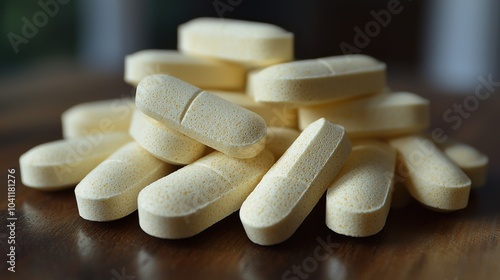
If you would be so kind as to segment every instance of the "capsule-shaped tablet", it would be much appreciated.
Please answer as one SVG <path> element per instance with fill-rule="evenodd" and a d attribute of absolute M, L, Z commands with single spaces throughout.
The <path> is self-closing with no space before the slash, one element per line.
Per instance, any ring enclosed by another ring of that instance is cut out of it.
<path fill-rule="evenodd" d="M 274 162 L 274 157 L 269 151 L 265 150 L 252 159 L 237 159 L 218 152 L 214 152 L 199 160 L 151 184 L 141 191 L 138 198 L 139 212 L 139 224 L 145 232 L 155 237 L 173 239 L 190 237 L 204 230 L 239 209 L 244 200 L 257 184 Z"/>
<path fill-rule="evenodd" d="M 348 236 L 363 237 L 376 234 L 384 227 L 390 207 L 395 174 L 396 151 L 386 143 L 375 141 L 367 141 L 354 144 L 349 158 L 327 191 L 326 200 L 326 225 L 334 232 Z"/>
<path fill-rule="evenodd" d="M 132 140 L 127 133 L 115 132 L 117 133 L 98 134 L 55 141 L 39 145 L 31 149 L 22 155 L 19 160 L 21 173 L 21 180 L 25 186 L 31 187 L 43 190 L 57 190 L 72 187 L 79 182 L 94 168 L 106 158 L 123 145 Z"/>
<path fill-rule="evenodd" d="M 420 136 L 409 136 L 390 140 L 389 142 L 398 152 L 407 169 L 407 177 L 405 183 L 411 195 L 422 204 L 432 209 L 439 211 L 450 211 L 462 209 L 467 206 L 471 186 L 471 182 L 467 175 L 437 148 L 434 143 L 430 140 Z"/>
<path fill-rule="evenodd" d="M 256 102 L 252 97 L 240 92 L 233 92 L 211 91 L 209 92 L 221 98 L 247 109 L 257 114 L 262 117 L 268 126 L 292 128 L 297 129 L 297 109 L 286 105 L 278 104 L 275 105 L 267 103 Z"/>
<path fill-rule="evenodd" d="M 280 158 L 285 152 L 293 143 L 297 139 L 300 134 L 299 130 L 289 128 L 279 127 L 268 127 L 267 131 L 266 140 L 266 149 L 273 153 L 276 160 Z"/>
<path fill-rule="evenodd" d="M 127 132 L 130 124 L 133 112 L 135 109 L 134 100 L 130 98 L 122 98 L 118 99 L 113 99 L 82 103 L 74 106 L 62 113 L 62 124 L 63 136 L 65 139 L 93 134 L 99 134 L 120 131 Z"/>
<path fill-rule="evenodd" d="M 159 159 L 170 164 L 183 165 L 191 163 L 203 156 L 205 145 L 202 144 L 182 134 L 147 116 L 138 110 L 134 114 L 130 129 L 130 134 L 136 142 L 153 155 Z"/>
<path fill-rule="evenodd" d="M 258 75 L 262 70 L 266 68 L 267 67 L 262 67 L 264 68 L 259 68 L 249 69 L 247 73 L 247 76 L 245 93 L 253 98 L 255 97 L 253 95 L 255 90 L 254 90 L 253 86 Z"/>
<path fill-rule="evenodd" d="M 173 166 L 163 162 L 153 156 L 135 142 L 131 142 L 118 150 L 100 164 L 87 175 L 75 188 L 75 194 L 79 213 L 82 218 L 92 221 L 109 221 L 118 219 L 124 217 L 137 210 L 137 197 L 140 191 L 149 184 L 155 181 L 173 171 Z"/>
<path fill-rule="evenodd" d="M 245 68 L 241 65 L 212 59 L 190 56 L 186 55 L 174 50 L 144 50 L 125 56 L 125 81 L 135 87 L 145 76 L 156 74 L 169 74 L 196 86 L 205 89 L 241 89 L 245 86 L 246 72 Z"/>
<path fill-rule="evenodd" d="M 293 60 L 293 34 L 277 26 L 271 24 L 229 19 L 222 20 L 218 18 L 197 18 L 179 26 L 178 31 L 178 49 L 184 53 L 212 57 L 225 60 L 233 61 L 252 66 L 264 66 L 282 62 Z"/>
<path fill-rule="evenodd" d="M 391 205 L 391 209 L 400 209 L 405 207 L 410 204 L 412 200 L 412 196 L 410 194 L 406 185 L 406 183 L 408 180 L 408 173 L 402 158 L 401 156 L 397 156 L 396 160 L 395 177 L 394 190 L 392 193 Z"/>
<path fill-rule="evenodd" d="M 136 96 L 136 107 L 150 117 L 159 121 L 183 134 L 230 156 L 241 158 L 250 158 L 255 156 L 263 150 L 265 145 L 266 125 L 263 119 L 255 113 L 200 89 L 174 77 L 166 75 L 153 75 L 145 78 L 138 84 Z"/>
<path fill-rule="evenodd" d="M 262 245 L 272 245 L 285 241 L 294 233 L 319 200 L 346 160 L 351 150 L 351 145 L 343 127 L 332 124 L 324 119 L 320 119 L 305 129 L 290 147 L 268 172 L 243 204 L 240 210 L 240 218 L 247 235 L 252 242 Z"/>
<path fill-rule="evenodd" d="M 299 108 L 299 127 L 302 129 L 319 118 L 323 117 L 334 123 L 344 126 L 350 138 L 384 138 L 419 132 L 428 127 L 429 123 L 429 101 L 415 94 L 407 92 L 397 92 L 393 93 L 374 95 L 369 97 L 350 100 L 317 106 Z"/>
<path fill-rule="evenodd" d="M 486 182 L 487 173 L 488 165 L 488 157 L 484 154 L 483 154 L 475 148 L 469 145 L 455 141 L 447 141 L 439 146 L 443 151 L 445 155 L 449 157 L 471 180 L 472 187 L 479 187 L 483 186 Z"/>
<path fill-rule="evenodd" d="M 249 80 L 252 84 L 248 86 L 255 100 L 261 102 L 268 102 L 289 103 L 298 106 L 305 106 L 319 104 L 331 101 L 350 98 L 363 95 L 372 94 L 382 91 L 385 86 L 385 64 L 371 57 L 363 55 L 345 55 L 290 62 L 271 66 L 259 72 Z"/>

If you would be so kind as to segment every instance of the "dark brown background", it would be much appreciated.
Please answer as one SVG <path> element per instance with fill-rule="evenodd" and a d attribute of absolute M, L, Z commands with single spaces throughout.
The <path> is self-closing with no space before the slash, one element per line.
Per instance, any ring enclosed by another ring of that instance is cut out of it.
<path fill-rule="evenodd" d="M 280 279 L 285 272 L 310 260 L 321 240 L 330 240 L 335 244 L 327 260 L 318 262 L 318 268 L 301 278 L 319 279 L 500 279 L 500 204 L 499 115 L 500 101 L 499 86 L 488 100 L 481 101 L 478 108 L 455 130 L 443 118 L 443 113 L 456 103 L 460 105 L 471 92 L 444 92 L 429 86 L 421 79 L 426 18 L 425 10 L 430 1 L 401 1 L 405 8 L 362 52 L 388 62 L 389 86 L 395 90 L 408 90 L 422 95 L 431 101 L 432 128 L 443 128 L 447 134 L 478 148 L 491 158 L 487 186 L 472 191 L 467 209 L 451 213 L 434 213 L 413 202 L 404 208 L 390 212 L 386 226 L 378 235 L 366 238 L 350 238 L 333 233 L 324 224 L 324 197 L 291 239 L 277 246 L 263 247 L 251 243 L 247 238 L 236 213 L 195 237 L 183 240 L 161 240 L 147 235 L 139 227 L 136 212 L 121 220 L 107 223 L 88 222 L 78 216 L 73 190 L 49 193 L 23 187 L 19 179 L 18 157 L 35 145 L 61 138 L 60 114 L 67 108 L 80 102 L 133 95 L 134 90 L 123 83 L 121 67 L 110 73 L 100 69 L 84 68 L 77 61 L 79 49 L 78 1 L 72 1 L 18 53 L 14 54 L 5 37 L 6 32 L 20 30 L 20 16 L 31 15 L 39 9 L 35 0 L 31 3 L 0 1 L 1 42 L 0 47 L 0 170 L 4 175 L 0 195 L 0 279 L 118 279 L 122 273 L 138 279 L 225 279 Z M 270 22 L 295 32 L 297 58 L 310 58 L 342 54 L 338 44 L 344 41 L 352 44 L 355 26 L 362 27 L 372 19 L 370 11 L 384 9 L 388 1 L 312 1 L 292 0 L 268 1 L 244 0 L 235 10 L 224 15 L 231 18 Z M 176 26 L 198 16 L 216 16 L 212 1 L 148 0 L 145 20 L 149 39 L 140 42 L 140 48 L 176 48 Z M 17 172 L 16 213 L 18 220 L 16 231 L 16 273 L 7 272 L 7 178 L 7 168 L 15 168 Z"/>
<path fill-rule="evenodd" d="M 491 162 L 487 186 L 472 191 L 469 206 L 464 210 L 451 213 L 432 212 L 413 202 L 403 209 L 391 211 L 385 228 L 376 236 L 365 238 L 350 238 L 333 233 L 324 224 L 324 197 L 291 239 L 277 246 L 263 247 L 251 243 L 247 238 L 236 213 L 193 238 L 182 240 L 161 240 L 147 235 L 138 226 L 137 211 L 122 220 L 106 223 L 87 222 L 78 216 L 73 190 L 49 193 L 23 187 L 19 180 L 18 158 L 21 154 L 37 144 L 61 138 L 60 115 L 66 108 L 80 102 L 98 99 L 129 96 L 134 90 L 122 82 L 121 76 L 109 76 L 86 72 L 71 67 L 66 69 L 49 69 L 3 83 L 1 130 L 1 169 L 4 177 L 0 206 L 0 222 L 5 223 L 7 217 L 6 186 L 7 168 L 17 168 L 17 187 L 16 214 L 19 220 L 16 230 L 16 274 L 6 271 L 6 262 L 1 262 L 0 279 L 110 279 L 123 272 L 138 279 L 202 278 L 269 279 L 280 279 L 285 271 L 313 256 L 315 248 L 320 245 L 318 238 L 335 243 L 326 261 L 321 261 L 308 279 L 496 279 L 500 278 L 500 186 L 498 136 L 497 122 L 500 99 L 496 92 L 490 99 L 481 102 L 478 110 L 472 113 L 459 129 L 454 130 L 442 119 L 442 113 L 456 103 L 462 103 L 466 95 L 451 95 L 426 88 L 414 77 L 397 73 L 390 74 L 390 84 L 396 90 L 403 89 L 420 93 L 432 101 L 432 128 L 441 127 L 450 135 L 476 146 L 490 157 Z M 5 261 L 7 253 L 6 229 L 2 225 L 0 251 Z"/>
<path fill-rule="evenodd" d="M 364 29 L 367 23 L 374 20 L 371 11 L 386 10 L 389 0 L 334 1 L 326 0 L 279 0 L 275 1 L 257 0 L 230 0 L 238 4 L 232 10 L 222 13 L 223 17 L 272 23 L 293 32 L 295 36 L 295 56 L 302 59 L 342 54 L 339 44 L 344 42 L 354 45 L 355 27 Z M 34 62 L 45 62 L 55 59 L 76 59 L 84 46 L 82 31 L 85 27 L 83 17 L 95 18 L 99 15 L 85 15 L 81 13 L 82 7 L 78 1 L 71 1 L 65 5 L 60 5 L 60 10 L 28 43 L 19 46 L 20 52 L 15 55 L 6 35 L 9 31 L 20 35 L 23 23 L 20 18 L 24 16 L 31 20 L 33 14 L 41 9 L 36 2 L 28 3 L 0 1 L 0 30 L 4 37 L 0 42 L 0 74 L 9 75 L 10 69 L 23 70 L 22 66 L 29 66 Z M 129 21 L 138 20 L 143 27 L 141 40 L 127 50 L 130 53 L 147 48 L 175 49 L 177 45 L 177 26 L 197 17 L 219 17 L 213 2 L 220 1 L 228 4 L 228 0 L 144 0 L 139 10 L 129 12 L 144 14 L 138 18 L 129 16 Z M 416 69 L 419 65 L 422 54 L 420 49 L 423 43 L 426 18 L 425 10 L 428 1 L 399 0 L 402 12 L 391 17 L 390 24 L 382 29 L 362 51 L 381 60 Z"/>

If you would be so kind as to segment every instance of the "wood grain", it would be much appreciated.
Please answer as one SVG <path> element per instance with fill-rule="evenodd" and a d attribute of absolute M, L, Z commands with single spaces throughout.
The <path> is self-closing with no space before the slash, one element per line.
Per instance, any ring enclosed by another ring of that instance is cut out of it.
<path fill-rule="evenodd" d="M 429 90 L 413 79 L 391 79 L 393 88 L 413 91 L 431 99 L 433 127 L 443 127 L 450 135 L 474 145 L 490 156 L 491 165 L 487 186 L 472 191 L 469 206 L 464 210 L 451 213 L 438 213 L 430 211 L 413 202 L 404 208 L 391 211 L 385 228 L 377 235 L 366 238 L 350 238 L 333 233 L 324 224 L 324 197 L 290 240 L 276 246 L 262 247 L 251 243 L 247 238 L 236 213 L 196 236 L 182 240 L 161 240 L 147 235 L 138 226 L 137 212 L 121 220 L 105 223 L 88 222 L 80 218 L 77 211 L 73 190 L 46 193 L 21 186 L 19 178 L 18 157 L 34 145 L 61 138 L 60 115 L 66 108 L 79 102 L 130 95 L 133 90 L 124 84 L 119 76 L 109 76 L 73 70 L 54 73 L 37 73 L 32 76 L 2 82 L 1 105 L 1 171 L 6 176 L 7 168 L 17 168 L 16 214 L 18 218 L 16 232 L 16 273 L 8 272 L 5 260 L 1 266 L 0 279 L 276 279 L 500 279 L 500 193 L 499 154 L 498 109 L 500 105 L 498 94 L 481 103 L 477 111 L 473 112 L 456 131 L 442 117 L 444 111 L 463 101 L 466 95 L 449 95 Z M 1 193 L 0 218 L 2 222 L 0 251 L 4 261 L 8 252 L 6 223 L 7 213 L 6 187 Z"/>

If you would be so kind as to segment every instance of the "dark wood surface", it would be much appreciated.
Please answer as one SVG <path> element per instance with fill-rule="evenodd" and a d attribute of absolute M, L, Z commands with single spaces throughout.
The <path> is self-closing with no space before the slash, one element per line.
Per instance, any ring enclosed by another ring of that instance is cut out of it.
<path fill-rule="evenodd" d="M 41 71 L 1 80 L 0 98 L 1 170 L 3 179 L 0 197 L 1 249 L 0 279 L 274 279 L 345 279 L 500 279 L 500 211 L 499 134 L 498 129 L 500 101 L 497 91 L 487 100 L 480 102 L 479 108 L 464 119 L 462 125 L 455 131 L 443 118 L 443 113 L 455 103 L 461 104 L 467 95 L 449 95 L 428 89 L 413 78 L 390 76 L 391 88 L 398 90 L 414 91 L 430 99 L 432 103 L 432 128 L 439 127 L 456 138 L 476 146 L 490 157 L 489 179 L 486 186 L 472 191 L 467 209 L 451 213 L 438 213 L 427 210 L 414 201 L 402 209 L 391 210 L 385 228 L 377 235 L 366 238 L 353 238 L 337 235 L 324 225 L 324 197 L 290 240 L 276 246 L 264 247 L 253 244 L 247 239 L 236 212 L 195 237 L 182 240 L 162 240 L 147 235 L 139 228 L 137 212 L 117 221 L 102 223 L 85 221 L 79 217 L 73 191 L 43 192 L 25 187 L 20 183 L 18 157 L 33 146 L 61 138 L 60 115 L 69 106 L 86 101 L 132 95 L 133 89 L 122 82 L 121 77 L 70 69 L 66 71 Z M 7 235 L 7 168 L 15 168 L 17 180 L 16 197 L 16 273 L 7 272 L 6 256 L 8 252 Z"/>

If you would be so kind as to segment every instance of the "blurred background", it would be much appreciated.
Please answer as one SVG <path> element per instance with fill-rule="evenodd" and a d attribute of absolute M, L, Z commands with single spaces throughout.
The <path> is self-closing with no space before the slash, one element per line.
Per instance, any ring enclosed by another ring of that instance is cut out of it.
<path fill-rule="evenodd" d="M 361 53 L 370 55 L 387 62 L 390 76 L 404 74 L 444 90 L 467 93 L 476 88 L 478 76 L 493 74 L 498 77 L 500 61 L 500 23 L 498 15 L 500 1 L 488 0 L 463 0 L 413 1 L 409 0 L 335 1 L 311 1 L 297 0 L 275 1 L 237 0 L 146 0 L 142 1 L 122 0 L 72 0 L 7 1 L 1 0 L 0 15 L 2 41 L 0 52 L 0 81 L 7 82 L 13 78 L 62 71 L 88 71 L 105 74 L 122 74 L 124 55 L 146 48 L 175 49 L 177 42 L 177 25 L 201 16 L 232 18 L 273 23 L 295 33 L 296 59 L 303 59 L 351 53 Z"/>
<path fill-rule="evenodd" d="M 370 55 L 387 63 L 388 84 L 392 89 L 410 91 L 431 100 L 431 130 L 443 129 L 445 134 L 472 145 L 491 157 L 489 185 L 473 194 L 467 212 L 446 216 L 431 216 L 430 212 L 401 212 L 392 218 L 389 234 L 384 233 L 374 238 L 352 242 L 342 238 L 339 242 L 348 244 L 338 250 L 318 269 L 345 273 L 371 263 L 375 251 L 384 258 L 391 254 L 412 265 L 402 269 L 408 273 L 424 270 L 419 275 L 429 276 L 429 268 L 443 265 L 443 271 L 457 267 L 456 272 L 479 277 L 490 272 L 483 267 L 498 267 L 498 233 L 493 234 L 498 215 L 498 205 L 500 158 L 498 123 L 500 100 L 500 0 L 491 0 L 268 0 L 0 0 L 0 169 L 18 168 L 19 156 L 36 145 L 62 138 L 61 114 L 71 106 L 83 102 L 135 95 L 135 89 L 123 81 L 124 56 L 143 49 L 177 49 L 177 26 L 196 17 L 222 17 L 272 23 L 294 33 L 296 59 L 305 59 L 353 53 Z M 110 268 L 120 270 L 127 259 L 127 272 L 134 276 L 146 271 L 175 273 L 165 260 L 176 267 L 196 270 L 207 262 L 203 256 L 211 256 L 212 245 L 234 246 L 240 244 L 224 238 L 208 247 L 204 235 L 197 242 L 168 243 L 164 251 L 157 251 L 157 242 L 127 239 L 139 229 L 130 228 L 130 219 L 99 227 L 77 218 L 72 189 L 62 194 L 65 204 L 51 203 L 60 197 L 38 193 L 27 188 L 19 188 L 18 206 L 25 217 L 19 231 L 22 247 L 18 267 L 23 271 L 31 270 L 38 276 L 60 267 L 87 272 L 102 270 L 106 279 L 111 279 Z M 275 260 L 275 253 L 291 254 L 292 258 L 278 265 L 293 264 L 298 256 L 310 256 L 313 246 L 299 238 L 300 246 L 289 250 L 282 247 L 272 251 L 248 247 L 240 259 L 230 259 L 232 264 L 241 263 L 239 269 L 258 272 L 256 278 L 269 272 L 263 263 Z M 475 89 L 485 80 L 497 82 L 488 88 L 492 98 L 479 100 L 474 97 Z M 232 225 L 226 236 L 233 238 L 238 217 L 234 215 L 223 226 Z M 214 264 L 224 264 L 231 248 L 216 257 Z M 318 231 L 302 231 L 314 243 Z M 182 259 L 192 257 L 197 264 L 192 267 Z M 43 266 L 47 251 L 51 254 L 50 265 Z M 191 254 L 181 250 L 187 246 L 197 249 Z M 207 240 L 218 236 L 219 231 L 211 231 Z M 366 251 L 369 257 L 358 257 L 357 251 Z M 456 110 L 455 105 L 471 109 L 466 112 Z M 184 258 L 172 257 L 180 249 Z M 457 274 L 450 274 L 448 279 L 458 279 Z M 424 227 L 412 227 L 419 220 Z M 319 215 L 311 221 L 322 223 Z M 90 273 L 79 278 L 91 279 Z M 110 253 L 120 257 L 109 258 Z M 69 262 L 59 263 L 65 257 Z"/>

